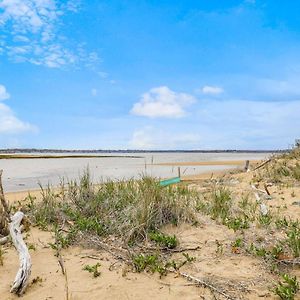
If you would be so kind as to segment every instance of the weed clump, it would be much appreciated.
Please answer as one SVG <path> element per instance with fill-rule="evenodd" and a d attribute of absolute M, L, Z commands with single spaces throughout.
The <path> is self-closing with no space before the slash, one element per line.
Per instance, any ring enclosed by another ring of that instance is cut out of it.
<path fill-rule="evenodd" d="M 100 276 L 101 274 L 101 273 L 98 269 L 101 265 L 102 264 L 98 263 L 94 265 L 85 265 L 83 269 L 84 270 L 90 272 L 88 273 L 92 273 L 93 277 L 95 278 Z"/>
<path fill-rule="evenodd" d="M 151 240 L 157 243 L 159 246 L 170 249 L 174 249 L 178 245 L 178 241 L 175 235 L 171 236 L 158 232 L 150 232 L 149 235 L 150 240 Z"/>
<path fill-rule="evenodd" d="M 212 194 L 212 201 L 210 209 L 210 212 L 212 219 L 218 220 L 216 219 L 221 219 L 221 220 L 224 224 L 228 218 L 232 204 L 232 200 L 230 191 L 227 189 L 222 187 L 214 190 Z"/>
<path fill-rule="evenodd" d="M 62 193 L 56 193 L 49 187 L 42 191 L 42 201 L 37 203 L 31 201 L 28 208 L 34 223 L 41 227 L 46 228 L 50 225 L 58 227 L 62 224 L 69 224 L 71 235 L 67 238 L 72 241 L 78 232 L 99 236 L 105 236 L 112 235 L 120 238 L 125 242 L 131 245 L 138 241 L 146 239 L 149 233 L 157 232 L 164 224 L 178 224 L 183 222 L 196 223 L 195 207 L 197 202 L 198 194 L 184 186 L 160 187 L 156 180 L 145 176 L 139 180 L 119 181 L 115 182 L 111 181 L 105 182 L 97 186 L 92 185 L 89 173 L 87 170 L 78 182 L 74 181 L 62 186 Z M 169 237 L 158 234 L 150 234 L 153 240 L 162 246 L 173 249 L 177 244 L 177 237 Z"/>
<path fill-rule="evenodd" d="M 300 228 L 297 226 L 292 226 L 290 230 L 287 233 L 287 244 L 291 250 L 295 258 L 300 256 Z"/>
<path fill-rule="evenodd" d="M 297 280 L 296 276 L 292 277 L 290 275 L 286 274 L 282 275 L 283 281 L 279 282 L 276 288 L 275 287 L 275 292 L 281 299 L 288 300 L 293 300 L 296 294 L 299 289 L 299 284 Z"/>

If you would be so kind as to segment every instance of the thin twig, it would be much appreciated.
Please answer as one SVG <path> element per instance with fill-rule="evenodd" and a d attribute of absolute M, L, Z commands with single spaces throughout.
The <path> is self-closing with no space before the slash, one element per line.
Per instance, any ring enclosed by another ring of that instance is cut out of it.
<path fill-rule="evenodd" d="M 276 261 L 279 263 L 285 264 L 296 265 L 300 265 L 300 259 L 298 258 L 294 259 L 286 259 Z"/>
<path fill-rule="evenodd" d="M 167 271 L 178 274 L 179 275 L 187 279 L 187 280 L 195 282 L 198 285 L 200 285 L 210 289 L 213 294 L 217 293 L 230 300 L 235 300 L 237 299 L 227 294 L 218 288 L 202 279 L 200 279 L 186 273 L 170 269 L 167 269 Z M 107 244 L 102 242 L 97 239 L 93 238 L 91 238 L 92 243 L 93 242 L 104 250 L 108 252 L 116 258 L 125 262 L 131 265 L 133 264 L 131 260 L 129 260 L 121 255 L 120 254 L 116 254 L 115 252 L 111 250 L 113 248 Z"/>
<path fill-rule="evenodd" d="M 200 285 L 210 289 L 212 292 L 213 293 L 217 293 L 221 295 L 227 299 L 232 300 L 238 299 L 227 294 L 215 286 L 209 283 L 204 280 L 193 276 L 184 272 L 169 270 L 167 271 L 169 271 L 177 274 L 185 278 L 190 281 L 192 281 Z"/>
<path fill-rule="evenodd" d="M 145 250 L 154 251 L 162 251 L 174 253 L 181 253 L 187 251 L 195 251 L 200 249 L 201 248 L 200 246 L 192 247 L 188 248 L 190 247 L 184 248 L 172 249 L 165 247 L 161 248 L 157 247 L 149 247 L 141 245 L 139 245 L 137 246 Z"/>

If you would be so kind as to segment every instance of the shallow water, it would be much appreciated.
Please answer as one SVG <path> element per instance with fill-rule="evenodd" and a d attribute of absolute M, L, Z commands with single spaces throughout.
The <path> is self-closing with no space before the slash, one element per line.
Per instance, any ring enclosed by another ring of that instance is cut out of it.
<path fill-rule="evenodd" d="M 109 178 L 114 180 L 121 179 L 137 178 L 144 174 L 163 178 L 177 176 L 177 167 L 154 165 L 158 163 L 177 162 L 221 161 L 242 160 L 254 160 L 263 159 L 271 155 L 266 153 L 127 153 L 117 154 L 119 157 L 114 157 L 116 154 L 106 153 L 100 155 L 112 157 L 94 158 L 75 158 L 53 159 L 4 159 L 0 160 L 0 169 L 3 169 L 3 185 L 6 192 L 19 191 L 24 191 L 39 188 L 38 183 L 44 185 L 49 184 L 57 186 L 63 178 L 67 180 L 77 179 L 84 171 L 88 167 L 92 176 L 93 182 L 96 183 Z M 213 166 L 193 166 L 181 167 L 181 173 L 184 175 L 194 175 L 212 171 L 229 169 L 236 166 L 224 165 Z"/>

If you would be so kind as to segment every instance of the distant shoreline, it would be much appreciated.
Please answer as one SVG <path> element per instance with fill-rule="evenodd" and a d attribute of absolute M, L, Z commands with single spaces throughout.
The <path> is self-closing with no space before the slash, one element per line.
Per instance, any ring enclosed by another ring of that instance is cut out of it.
<path fill-rule="evenodd" d="M 27 153 L 27 154 L 36 153 L 86 153 L 129 153 L 127 154 L 134 153 L 279 153 L 291 151 L 287 149 L 279 150 L 251 150 L 247 149 L 241 150 L 228 149 L 220 150 L 215 149 L 207 150 L 163 150 L 127 150 L 87 150 L 79 150 L 49 149 L 43 149 L 27 148 L 17 149 L 12 148 L 8 149 L 0 149 L 0 154 L 8 154 Z"/>
<path fill-rule="evenodd" d="M 109 156 L 107 155 L 41 155 L 21 154 L 13 154 L 15 153 L 9 154 L 4 154 L 0 153 L 0 160 L 3 159 L 55 159 L 74 158 L 143 158 L 140 156 L 131 156 L 133 155 L 127 156 L 121 156 L 113 155 Z"/>

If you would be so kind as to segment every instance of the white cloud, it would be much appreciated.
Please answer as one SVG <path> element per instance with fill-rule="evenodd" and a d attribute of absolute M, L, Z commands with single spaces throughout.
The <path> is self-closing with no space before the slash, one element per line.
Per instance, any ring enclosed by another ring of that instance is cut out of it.
<path fill-rule="evenodd" d="M 19 134 L 28 131 L 35 131 L 36 129 L 35 127 L 30 124 L 26 122 L 24 122 L 17 118 L 11 109 L 6 105 L 2 103 L 0 103 L 0 134 Z"/>
<path fill-rule="evenodd" d="M 223 88 L 216 86 L 205 86 L 203 87 L 202 87 L 201 91 L 203 94 L 216 95 L 222 94 L 224 92 Z"/>
<path fill-rule="evenodd" d="M 129 147 L 132 149 L 139 149 L 146 150 L 161 149 L 165 150 L 172 149 L 194 149 L 198 144 L 199 146 L 200 138 L 199 134 L 189 133 L 184 133 L 177 131 L 176 136 L 172 133 L 168 132 L 148 126 L 138 130 L 134 131 L 132 138 L 129 143 Z"/>
<path fill-rule="evenodd" d="M 0 101 L 3 100 L 9 99 L 10 97 L 10 95 L 7 91 L 5 87 L 6 86 L 4 86 L 0 84 Z"/>
<path fill-rule="evenodd" d="M 61 36 L 57 33 L 62 24 L 62 16 L 68 12 L 77 12 L 80 4 L 79 0 L 74 0 L 63 3 L 53 0 L 2 0 L 0 3 L 0 29 L 5 34 L 1 37 L 0 52 L 5 53 L 9 59 L 15 62 L 29 62 L 38 65 L 42 65 L 51 68 L 58 68 L 77 63 L 83 63 L 86 67 L 94 66 L 99 60 L 97 54 L 93 52 L 87 53 L 82 45 L 76 46 L 72 50 L 64 45 L 67 41 L 66 38 Z"/>
<path fill-rule="evenodd" d="M 300 120 L 299 116 L 300 108 L 300 101 L 284 101 L 278 102 L 234 100 L 219 101 L 214 99 L 198 101 L 197 108 L 192 115 L 184 119 L 166 123 L 161 120 L 148 120 L 143 123 L 139 123 L 140 128 L 134 131 L 128 145 L 130 148 L 134 149 L 282 149 L 286 148 L 293 143 L 296 138 L 300 138 Z"/>
<path fill-rule="evenodd" d="M 148 128 L 144 129 L 136 130 L 133 134 L 131 141 L 129 143 L 129 147 L 131 147 L 133 149 L 153 149 L 155 146 L 155 142 L 154 144 L 153 138 L 149 133 L 150 130 L 151 132 L 151 128 Z"/>
<path fill-rule="evenodd" d="M 28 131 L 36 131 L 37 129 L 36 127 L 26 122 L 24 122 L 17 118 L 12 110 L 6 105 L 2 103 L 0 103 L 0 135 L 3 134 L 17 134 Z M 0 100 L 5 100 L 10 98 L 10 96 L 6 89 L 6 87 L 0 84 Z"/>
<path fill-rule="evenodd" d="M 182 117 L 186 115 L 184 108 L 195 102 L 196 100 L 193 96 L 188 94 L 182 93 L 177 93 L 165 86 L 153 88 L 145 94 L 143 94 L 139 102 L 135 103 L 131 111 L 132 114 L 142 116 L 153 118 L 161 117 L 168 118 L 178 118 Z"/>

